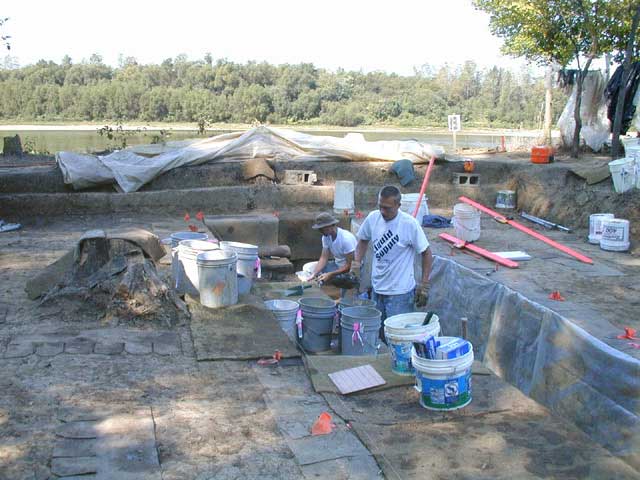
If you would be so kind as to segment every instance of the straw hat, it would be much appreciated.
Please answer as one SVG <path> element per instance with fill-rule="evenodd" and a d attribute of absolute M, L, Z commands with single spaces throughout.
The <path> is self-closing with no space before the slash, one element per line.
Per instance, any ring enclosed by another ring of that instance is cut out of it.
<path fill-rule="evenodd" d="M 330 214 L 324 212 L 317 215 L 315 219 L 315 224 L 312 225 L 312 228 L 317 230 L 326 227 L 338 224 L 340 220 L 338 220 Z"/>

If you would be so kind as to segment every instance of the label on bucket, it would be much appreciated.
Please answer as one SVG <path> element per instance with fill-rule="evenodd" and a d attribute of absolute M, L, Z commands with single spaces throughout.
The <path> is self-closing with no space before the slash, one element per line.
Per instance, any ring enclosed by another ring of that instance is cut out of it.
<path fill-rule="evenodd" d="M 445 410 L 458 408 L 467 404 L 471 398 L 471 368 L 466 373 L 460 376 L 442 380 L 432 379 L 424 376 L 424 373 L 416 372 L 421 391 L 421 403 L 428 408 Z"/>
<path fill-rule="evenodd" d="M 623 226 L 618 227 L 611 225 L 607 225 L 603 228 L 602 237 L 605 241 L 611 241 L 622 242 L 626 239 L 624 234 L 625 230 Z"/>
<path fill-rule="evenodd" d="M 411 342 L 397 343 L 390 343 L 391 348 L 390 351 L 392 362 L 392 371 L 402 374 L 409 374 L 415 372 L 411 363 Z"/>

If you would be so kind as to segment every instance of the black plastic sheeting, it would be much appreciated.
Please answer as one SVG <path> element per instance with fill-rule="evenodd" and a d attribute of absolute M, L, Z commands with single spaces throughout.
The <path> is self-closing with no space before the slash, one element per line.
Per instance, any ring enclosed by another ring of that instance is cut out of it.
<path fill-rule="evenodd" d="M 630 74 L 627 83 L 627 90 L 625 95 L 621 131 L 622 136 L 626 134 L 630 126 L 636 110 L 636 106 L 633 103 L 640 79 L 640 62 L 636 62 L 631 65 Z M 611 131 L 613 131 L 615 114 L 616 114 L 617 104 L 619 95 L 622 89 L 623 77 L 623 66 L 619 66 L 609 81 L 605 89 L 605 97 L 609 103 L 607 111 L 607 116 L 611 124 Z"/>
<path fill-rule="evenodd" d="M 432 286 L 429 297 L 428 309 L 438 312 L 443 335 L 459 335 L 461 330 L 460 317 L 468 317 L 468 338 L 473 344 L 476 357 L 502 378 L 515 386 L 528 396 L 551 409 L 554 413 L 572 422 L 588 434 L 594 441 L 631 464 L 640 465 L 640 361 L 605 344 L 564 316 L 530 300 L 513 290 L 450 260 L 436 256 L 430 279 Z"/>

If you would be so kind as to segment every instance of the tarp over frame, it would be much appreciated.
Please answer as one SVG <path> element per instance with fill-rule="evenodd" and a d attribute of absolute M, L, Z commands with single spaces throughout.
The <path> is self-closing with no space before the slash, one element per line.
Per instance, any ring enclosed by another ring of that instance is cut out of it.
<path fill-rule="evenodd" d="M 259 157 L 280 160 L 396 161 L 402 159 L 408 159 L 415 163 L 424 163 L 433 155 L 440 157 L 444 154 L 443 148 L 412 140 L 404 141 L 366 141 L 362 135 L 350 134 L 344 137 L 320 136 L 307 134 L 291 130 L 259 126 L 244 132 L 228 133 L 201 140 L 191 140 L 154 145 L 135 146 L 103 156 L 64 152 L 56 153 L 56 159 L 66 183 L 72 185 L 75 190 L 116 182 L 123 192 L 133 192 L 163 173 L 175 168 L 212 162 L 241 161 Z"/>

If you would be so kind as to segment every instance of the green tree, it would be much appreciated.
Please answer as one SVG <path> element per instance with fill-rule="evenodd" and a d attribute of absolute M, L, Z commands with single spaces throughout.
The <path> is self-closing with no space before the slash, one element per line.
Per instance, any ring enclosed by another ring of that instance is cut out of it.
<path fill-rule="evenodd" d="M 579 140 L 581 127 L 580 108 L 584 79 L 593 60 L 618 48 L 616 33 L 619 28 L 619 23 L 624 15 L 621 5 L 625 0 L 614 2 L 607 0 L 474 0 L 476 7 L 490 14 L 490 26 L 492 33 L 504 39 L 503 51 L 511 55 L 524 57 L 528 60 L 547 65 L 554 62 L 564 67 L 575 60 L 578 70 L 576 91 L 577 95 L 574 113 L 575 127 L 572 145 L 572 156 L 577 157 L 579 150 Z"/>

